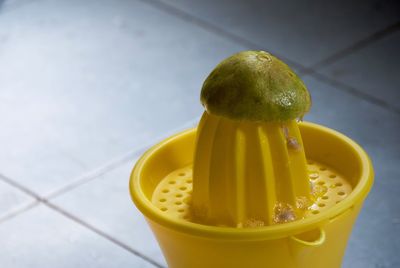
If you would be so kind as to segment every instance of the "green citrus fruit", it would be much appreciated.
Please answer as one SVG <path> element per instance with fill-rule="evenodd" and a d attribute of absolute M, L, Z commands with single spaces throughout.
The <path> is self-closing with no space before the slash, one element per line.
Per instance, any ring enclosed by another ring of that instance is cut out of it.
<path fill-rule="evenodd" d="M 201 92 L 201 101 L 203 105 L 209 113 L 229 118 L 235 120 L 260 121 L 286 121 L 302 117 L 309 109 L 311 105 L 311 98 L 309 93 L 301 79 L 282 61 L 268 53 L 263 51 L 244 51 L 233 55 L 224 60 L 209 74 L 204 83 Z"/>

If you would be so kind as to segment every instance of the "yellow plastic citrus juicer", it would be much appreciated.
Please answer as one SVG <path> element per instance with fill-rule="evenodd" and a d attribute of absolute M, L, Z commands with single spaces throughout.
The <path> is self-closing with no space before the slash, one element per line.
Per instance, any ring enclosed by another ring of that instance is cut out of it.
<path fill-rule="evenodd" d="M 219 64 L 204 82 L 201 95 L 201 100 L 206 109 L 197 128 L 176 135 L 155 146 L 143 155 L 132 172 L 130 188 L 133 200 L 146 217 L 158 240 L 170 267 L 339 267 L 352 226 L 364 199 L 372 186 L 373 172 L 368 156 L 356 143 L 339 133 L 318 125 L 299 122 L 311 106 L 309 93 L 300 78 L 283 62 L 265 51 L 244 51 L 231 56 Z"/>

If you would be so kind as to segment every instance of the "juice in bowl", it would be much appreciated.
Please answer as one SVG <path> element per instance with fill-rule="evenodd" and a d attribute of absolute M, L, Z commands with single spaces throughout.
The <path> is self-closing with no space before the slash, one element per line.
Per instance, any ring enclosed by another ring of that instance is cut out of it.
<path fill-rule="evenodd" d="M 346 136 L 324 126 L 302 121 L 311 106 L 311 97 L 303 82 L 286 64 L 269 53 L 262 51 L 243 51 L 229 57 L 216 66 L 206 79 L 201 90 L 201 102 L 206 109 L 197 127 L 177 134 L 152 147 L 139 160 L 131 173 L 130 188 L 132 200 L 143 214 L 157 239 L 170 268 L 207 267 L 215 268 L 266 267 L 314 267 L 335 268 L 340 267 L 352 226 L 373 183 L 373 168 L 368 156 L 362 148 Z"/>

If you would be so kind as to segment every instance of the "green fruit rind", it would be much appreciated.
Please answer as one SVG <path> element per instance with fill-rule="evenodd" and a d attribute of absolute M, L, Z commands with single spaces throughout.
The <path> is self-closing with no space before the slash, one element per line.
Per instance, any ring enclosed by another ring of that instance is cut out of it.
<path fill-rule="evenodd" d="M 310 109 L 311 103 L 311 98 L 309 93 L 301 79 L 284 62 L 264 51 L 243 51 L 231 56 L 219 63 L 206 79 L 201 90 L 201 101 L 207 112 L 216 115 L 226 117 L 233 120 L 250 121 L 282 122 L 302 117 Z"/>

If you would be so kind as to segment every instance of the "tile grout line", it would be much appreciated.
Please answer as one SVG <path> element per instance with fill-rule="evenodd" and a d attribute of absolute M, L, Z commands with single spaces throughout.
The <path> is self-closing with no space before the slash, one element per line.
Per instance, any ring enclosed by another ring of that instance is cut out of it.
<path fill-rule="evenodd" d="M 273 53 L 286 62 L 299 69 L 299 74 L 305 75 L 311 72 L 316 72 L 316 69 L 333 63 L 367 46 L 371 43 L 375 42 L 400 29 L 400 21 L 395 23 L 375 32 L 343 49 L 337 51 L 331 55 L 313 64 L 309 67 L 303 65 L 297 62 L 275 53 Z M 250 48 L 257 47 L 263 47 L 263 46 L 241 36 L 230 32 L 204 19 L 198 17 L 171 4 L 168 4 L 160 0 L 137 0 L 150 5 L 156 8 L 181 19 L 214 33 L 223 36 L 227 39 Z"/>
<path fill-rule="evenodd" d="M 128 161 L 133 159 L 146 149 L 148 147 L 141 147 L 116 158 L 105 164 L 78 177 L 73 181 L 45 195 L 44 200 L 49 200 L 59 196 L 68 192 L 76 188 L 101 176 L 118 167 L 124 163 Z"/>
<path fill-rule="evenodd" d="M 35 200 L 40 201 L 43 199 L 41 196 L 28 188 L 13 180 L 9 178 L 2 174 L 0 174 L 0 180 L 15 188 L 16 188 L 28 195 L 34 198 Z"/>
<path fill-rule="evenodd" d="M 93 232 L 105 239 L 131 253 L 144 260 L 145 261 L 150 263 L 157 267 L 161 268 L 165 268 L 165 267 L 148 257 L 144 255 L 122 242 L 102 231 L 89 224 L 75 216 L 62 209 L 54 204 L 46 200 L 37 200 L 12 212 L 0 218 L 0 224 L 17 216 L 31 209 L 36 207 L 41 204 L 42 204 L 53 210 L 57 212 L 63 216 L 68 218 L 76 223 Z"/>
<path fill-rule="evenodd" d="M 133 254 L 142 259 L 154 265 L 155 266 L 160 268 L 164 268 L 164 266 L 137 251 L 126 244 L 111 236 L 97 228 L 84 221 L 70 213 L 58 206 L 52 203 L 45 200 L 43 204 L 66 217 L 78 224 L 88 229 L 111 242 Z"/>
<path fill-rule="evenodd" d="M 36 200 L 5 215 L 0 218 L 0 224 L 36 207 L 41 204 L 45 205 L 77 223 L 92 231 L 98 235 L 119 246 L 131 253 L 156 266 L 160 268 L 164 268 L 163 266 L 120 241 L 104 232 L 87 223 L 50 202 L 49 200 L 40 197 L 33 192 L 27 189 L 19 184 L 12 181 L 0 174 L 0 179 L 24 192 Z"/>
<path fill-rule="evenodd" d="M 326 76 L 319 73 L 314 73 L 310 74 L 306 74 L 301 77 L 303 77 L 310 76 L 324 83 L 331 85 L 336 89 L 347 93 L 369 102 L 386 110 L 397 114 L 400 115 L 400 109 L 397 108 L 387 102 L 372 95 L 363 92 L 351 86 L 339 81 L 332 79 L 331 78 Z"/>
<path fill-rule="evenodd" d="M 35 200 L 30 203 L 20 208 L 5 214 L 4 216 L 0 218 L 0 223 L 2 223 L 19 215 L 35 207 L 40 204 L 43 200 L 43 198 L 39 195 L 33 191 L 24 186 L 17 182 L 1 174 L 0 175 L 0 180 L 14 188 L 19 190 L 20 191 L 33 198 Z"/>
<path fill-rule="evenodd" d="M 166 132 L 165 134 L 158 136 L 154 138 L 149 142 L 137 149 L 132 150 L 112 160 L 96 169 L 89 172 L 79 177 L 74 181 L 46 195 L 43 199 L 45 200 L 49 200 L 59 196 L 70 191 L 79 186 L 99 177 L 100 176 L 118 167 L 128 161 L 134 159 L 144 153 L 147 149 L 156 144 L 167 137 L 168 137 L 181 131 L 186 128 L 192 127 L 196 123 L 199 121 L 199 117 L 196 117 L 187 121 L 178 127 Z"/>
<path fill-rule="evenodd" d="M 260 48 L 265 47 L 234 33 L 227 31 L 219 26 L 209 22 L 208 21 L 193 15 L 173 5 L 164 2 L 159 0 L 136 0 L 146 4 L 154 7 L 159 10 L 166 12 L 166 13 L 174 16 L 199 27 L 217 35 L 217 36 L 222 37 L 235 43 L 251 49 Z M 303 70 L 307 70 L 307 66 L 304 66 L 297 62 L 287 58 L 284 56 L 274 52 L 271 53 L 275 55 L 284 61 L 289 65 L 298 69 Z"/>
<path fill-rule="evenodd" d="M 41 204 L 41 201 L 37 200 L 31 202 L 16 209 L 12 211 L 5 214 L 4 216 L 0 217 L 0 224 L 17 216 L 24 212 L 25 212 Z"/>
<path fill-rule="evenodd" d="M 314 64 L 304 70 L 300 70 L 302 75 L 312 74 L 318 71 L 317 70 L 330 65 L 366 47 L 375 42 L 376 42 L 393 33 L 400 30 L 400 21 L 399 21 L 381 30 L 377 31 L 363 39 L 359 40 L 347 47 L 338 51 Z"/>
<path fill-rule="evenodd" d="M 0 179 L 6 183 L 22 191 L 36 200 L 1 217 L 0 218 L 0 224 L 34 208 L 41 204 L 46 205 L 46 206 L 79 224 L 120 247 L 150 263 L 160 268 L 164 268 L 163 266 L 120 241 L 104 232 L 87 223 L 57 206 L 45 198 L 41 197 L 32 191 L 2 175 L 0 175 Z"/>

